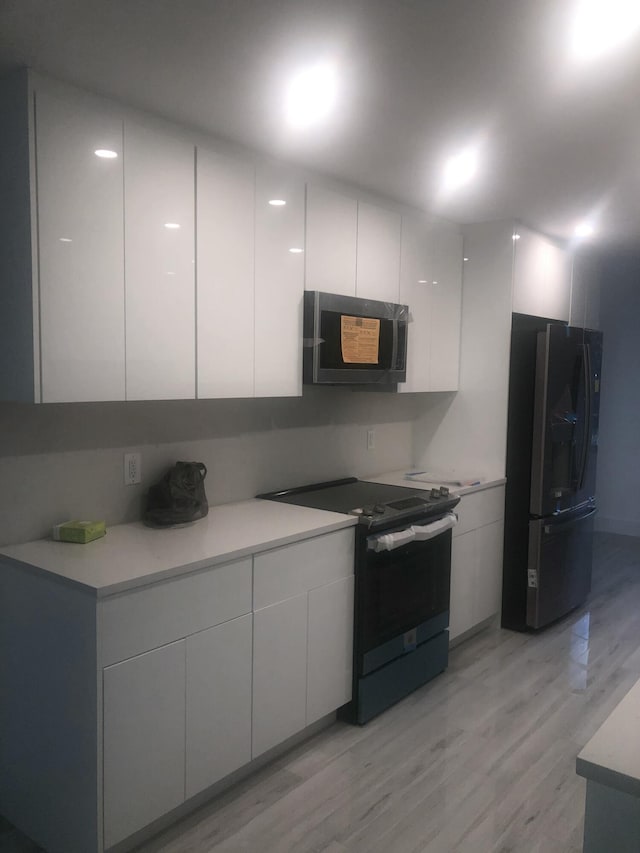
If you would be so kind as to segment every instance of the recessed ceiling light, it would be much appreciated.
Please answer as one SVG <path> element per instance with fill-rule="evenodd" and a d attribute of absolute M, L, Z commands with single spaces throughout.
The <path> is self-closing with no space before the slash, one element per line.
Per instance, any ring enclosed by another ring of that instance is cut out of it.
<path fill-rule="evenodd" d="M 448 158 L 444 166 L 443 183 L 443 189 L 447 192 L 452 192 L 469 183 L 476 173 L 478 165 L 478 152 L 476 146 L 469 146 L 458 153 Z"/>
<path fill-rule="evenodd" d="M 417 281 L 419 282 L 417 283 L 422 284 L 426 284 L 427 282 L 427 280 L 422 279 Z"/>
<path fill-rule="evenodd" d="M 72 242 L 72 238 L 65 237 L 61 237 L 60 239 L 59 237 L 59 241 L 64 243 L 68 243 Z"/>
<path fill-rule="evenodd" d="M 164 224 L 164 228 L 171 230 L 175 230 L 180 228 L 180 223 L 168 222 Z"/>
<path fill-rule="evenodd" d="M 285 110 L 288 123 L 293 127 L 303 129 L 320 123 L 328 117 L 334 108 L 337 96 L 337 74 L 333 63 L 321 62 L 301 70 L 292 79 L 287 90 L 285 104 Z"/>
<path fill-rule="evenodd" d="M 282 206 L 286 205 L 286 200 L 280 199 L 273 199 L 269 200 L 268 204 L 274 206 Z"/>
<path fill-rule="evenodd" d="M 433 285 L 437 285 L 438 283 L 438 281 L 434 280 L 432 282 Z"/>
<path fill-rule="evenodd" d="M 96 149 L 94 152 L 96 156 L 105 159 L 113 159 L 118 157 L 118 153 L 116 151 L 109 149 Z"/>
<path fill-rule="evenodd" d="M 594 228 L 592 224 L 588 222 L 582 222 L 577 225 L 574 230 L 575 236 L 579 238 L 585 238 L 594 235 Z"/>
<path fill-rule="evenodd" d="M 570 48 L 575 59 L 582 60 L 590 60 L 595 59 L 628 41 L 640 27 L 640 4 L 635 0 L 579 0 L 575 6 L 570 39 Z"/>
<path fill-rule="evenodd" d="M 514 233 L 512 236 L 512 240 L 516 241 L 520 239 L 521 235 L 517 233 Z"/>
<path fill-rule="evenodd" d="M 298 254 L 303 252 L 303 249 L 298 247 L 293 247 L 289 249 L 289 252 L 294 254 Z"/>
<path fill-rule="evenodd" d="M 463 257 L 463 261 L 466 262 L 470 259 L 467 257 Z"/>

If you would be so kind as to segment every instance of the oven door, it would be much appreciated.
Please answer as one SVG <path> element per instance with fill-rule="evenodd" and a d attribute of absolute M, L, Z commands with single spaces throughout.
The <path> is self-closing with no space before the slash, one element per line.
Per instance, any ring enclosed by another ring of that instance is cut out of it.
<path fill-rule="evenodd" d="M 361 675 L 384 662 L 376 652 L 380 647 L 401 644 L 408 652 L 423 640 L 447 627 L 450 595 L 451 528 L 424 542 L 415 540 L 393 550 L 376 553 L 368 547 L 364 539 L 357 575 L 358 626 L 356 639 L 357 667 Z"/>

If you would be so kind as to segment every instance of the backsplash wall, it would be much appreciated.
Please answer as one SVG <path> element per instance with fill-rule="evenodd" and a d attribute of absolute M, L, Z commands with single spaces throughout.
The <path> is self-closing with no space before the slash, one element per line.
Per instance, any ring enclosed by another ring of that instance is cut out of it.
<path fill-rule="evenodd" d="M 109 525 L 140 519 L 145 491 L 177 459 L 203 461 L 207 466 L 206 492 L 211 505 L 248 499 L 262 491 L 350 475 L 363 476 L 411 466 L 412 425 L 430 405 L 429 395 L 356 392 L 342 388 L 306 388 L 302 398 L 41 405 L 0 404 L 0 484 L 0 546 L 47 536 L 52 524 L 72 518 L 104 518 Z M 142 453 L 142 483 L 138 486 L 123 485 L 123 453 L 135 450 Z M 366 449 L 366 429 L 375 429 L 375 449 Z"/>

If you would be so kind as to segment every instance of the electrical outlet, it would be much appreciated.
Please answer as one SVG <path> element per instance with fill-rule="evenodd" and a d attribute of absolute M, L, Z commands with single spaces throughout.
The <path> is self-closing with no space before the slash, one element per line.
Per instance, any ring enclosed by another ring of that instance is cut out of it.
<path fill-rule="evenodd" d="M 141 480 L 141 453 L 126 453 L 124 456 L 124 481 L 125 485 L 131 485 L 140 484 Z"/>
<path fill-rule="evenodd" d="M 373 450 L 375 447 L 375 431 L 372 429 L 367 429 L 367 450 Z"/>

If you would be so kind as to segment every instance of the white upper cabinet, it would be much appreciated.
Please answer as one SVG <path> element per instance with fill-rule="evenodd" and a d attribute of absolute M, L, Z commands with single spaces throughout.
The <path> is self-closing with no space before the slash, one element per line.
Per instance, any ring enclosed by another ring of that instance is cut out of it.
<path fill-rule="evenodd" d="M 570 314 L 571 288 L 571 258 L 569 252 L 561 248 L 547 238 L 522 226 L 517 226 L 519 237 L 515 242 L 512 312 L 526 314 L 568 322 Z"/>
<path fill-rule="evenodd" d="M 430 341 L 430 368 L 429 387 L 431 391 L 450 391 L 457 390 L 459 386 L 462 289 L 462 237 L 456 227 L 444 222 L 438 222 L 433 225 L 433 256 L 431 292 L 432 319 Z"/>
<path fill-rule="evenodd" d="M 230 397 L 252 397 L 254 393 L 254 228 L 255 200 L 255 168 L 252 163 L 236 160 L 208 149 L 197 148 L 197 395 L 201 398 Z"/>
<path fill-rule="evenodd" d="M 306 197 L 306 245 L 305 268 L 305 289 L 321 291 L 345 295 L 356 295 L 356 255 L 358 212 L 358 204 L 357 200 L 313 184 L 307 184 Z"/>
<path fill-rule="evenodd" d="M 125 380 L 123 212 L 123 129 L 120 117 L 84 101 L 39 90 L 36 94 L 36 123 L 38 240 L 40 281 L 41 389 L 43 402 L 124 400 Z"/>
<path fill-rule="evenodd" d="M 408 331 L 407 381 L 398 386 L 399 390 L 408 392 L 427 391 L 453 391 L 459 388 L 462 280 L 462 238 L 456 227 L 444 221 L 430 221 L 420 215 L 405 215 L 402 220 L 401 280 L 400 301 L 409 305 L 411 320 Z"/>
<path fill-rule="evenodd" d="M 255 242 L 255 397 L 301 396 L 302 391 L 302 308 L 304 285 L 304 184 L 281 170 L 260 166 L 256 174 Z M 273 201 L 284 201 L 286 204 L 269 204 Z M 245 333 L 251 335 L 251 327 Z"/>
<path fill-rule="evenodd" d="M 407 375 L 406 382 L 399 384 L 398 391 L 415 392 L 429 391 L 429 369 L 432 313 L 431 298 L 432 291 L 430 230 L 426 218 L 417 216 L 402 216 L 402 227 L 400 279 L 400 302 L 410 307 L 410 322 L 408 330 Z"/>
<path fill-rule="evenodd" d="M 127 400 L 195 398 L 195 261 L 194 208 L 194 146 L 187 141 L 159 133 L 157 129 L 127 122 L 125 128 L 125 243 Z"/>
<path fill-rule="evenodd" d="M 401 224 L 401 218 L 398 213 L 364 202 L 358 202 L 356 296 L 397 303 L 399 299 Z"/>

